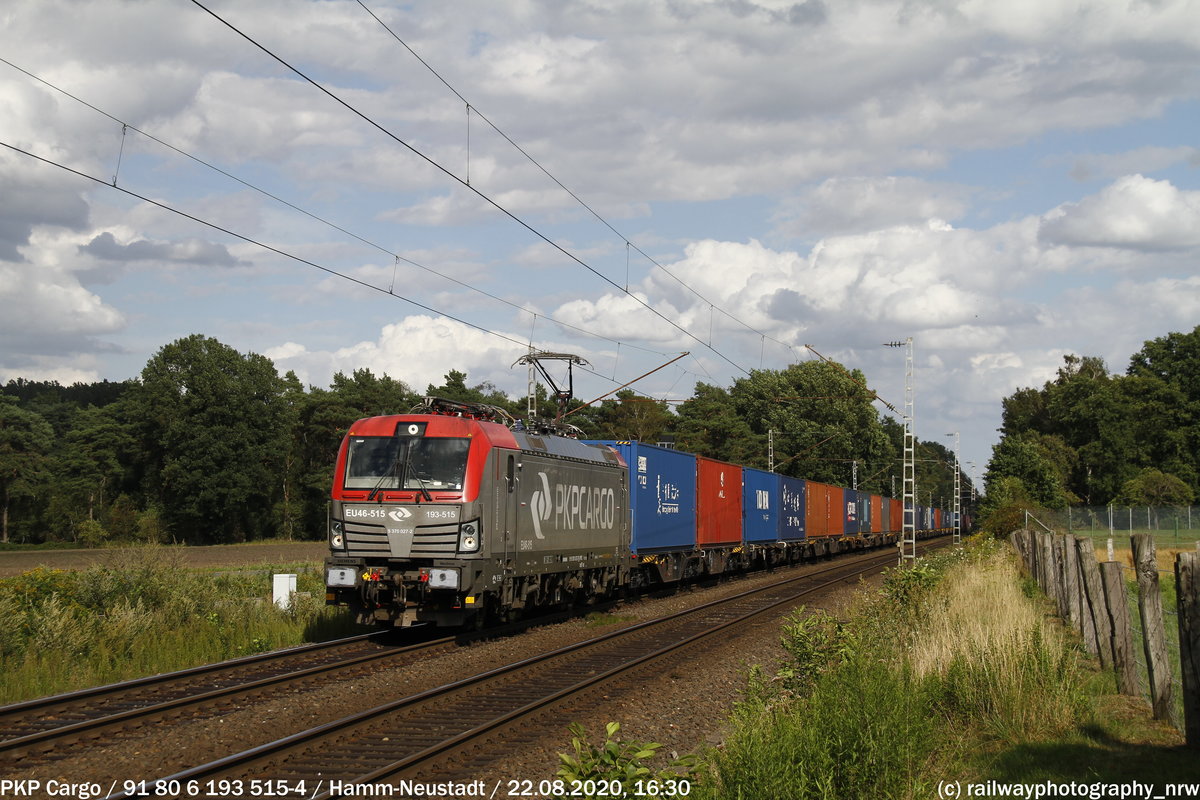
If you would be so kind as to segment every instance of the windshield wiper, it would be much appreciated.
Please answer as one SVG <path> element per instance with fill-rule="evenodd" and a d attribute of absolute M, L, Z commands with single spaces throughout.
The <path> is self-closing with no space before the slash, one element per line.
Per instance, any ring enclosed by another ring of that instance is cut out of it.
<path fill-rule="evenodd" d="M 367 498 L 367 502 L 373 501 L 377 494 L 383 490 L 383 485 L 385 480 L 390 477 L 397 478 L 397 469 L 400 464 L 401 454 L 398 450 L 388 470 L 383 473 L 372 489 Z M 406 455 L 406 465 L 407 461 L 408 448 L 402 442 L 399 447 L 403 448 Z M 402 486 L 403 481 L 398 479 L 397 482 L 398 486 Z"/>
<path fill-rule="evenodd" d="M 428 502 L 432 502 L 432 496 L 426 488 L 424 482 L 416 471 L 412 469 L 411 462 L 412 448 L 409 448 L 406 456 L 404 474 L 404 478 L 400 482 L 402 487 L 407 488 L 407 478 L 410 472 L 417 482 L 423 497 Z"/>

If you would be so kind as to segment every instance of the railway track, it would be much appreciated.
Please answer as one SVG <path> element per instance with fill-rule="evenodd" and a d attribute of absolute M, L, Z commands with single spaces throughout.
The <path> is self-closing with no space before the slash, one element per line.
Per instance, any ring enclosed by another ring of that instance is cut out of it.
<path fill-rule="evenodd" d="M 412 661 L 437 649 L 455 647 L 460 639 L 450 636 L 404 646 L 389 645 L 390 633 L 373 633 L 282 650 L 0 707 L 0 758 L 13 759 L 42 754 L 62 746 L 105 737 L 161 719 L 201 711 L 214 712 L 229 702 L 272 693 L 317 679 L 332 672 Z"/>
<path fill-rule="evenodd" d="M 160 796 L 174 788 L 258 785 L 314 800 L 344 796 L 356 787 L 453 772 L 452 764 L 486 741 L 489 752 L 503 751 L 505 733 L 559 703 L 622 680 L 632 680 L 662 662 L 684 657 L 722 633 L 757 617 L 790 607 L 803 598 L 894 563 L 895 554 L 884 552 L 833 564 L 759 588 L 636 625 L 434 688 L 169 776 L 137 782 L 134 790 L 114 797 Z"/>

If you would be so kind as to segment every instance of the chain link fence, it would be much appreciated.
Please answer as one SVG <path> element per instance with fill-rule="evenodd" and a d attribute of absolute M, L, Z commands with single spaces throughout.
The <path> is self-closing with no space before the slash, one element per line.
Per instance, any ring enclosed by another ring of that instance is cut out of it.
<path fill-rule="evenodd" d="M 1192 548 L 1200 539 L 1200 506 L 1149 506 L 1129 507 L 1107 506 L 1079 506 L 1056 511 L 1039 510 L 1036 518 L 1048 528 L 1058 532 L 1103 539 L 1113 537 L 1123 541 L 1128 549 L 1128 537 L 1132 534 L 1144 533 L 1153 535 L 1157 548 Z"/>

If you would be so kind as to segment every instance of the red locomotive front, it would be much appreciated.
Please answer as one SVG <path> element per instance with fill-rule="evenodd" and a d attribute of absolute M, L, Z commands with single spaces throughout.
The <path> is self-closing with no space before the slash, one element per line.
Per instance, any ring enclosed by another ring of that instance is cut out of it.
<path fill-rule="evenodd" d="M 357 421 L 345 437 L 338 458 L 329 515 L 330 556 L 326 561 L 327 603 L 351 606 L 361 622 L 400 627 L 422 622 L 450 626 L 501 618 L 518 609 L 572 600 L 609 590 L 617 581 L 622 546 L 627 548 L 628 526 L 617 514 L 626 514 L 624 465 L 612 451 L 557 437 L 528 435 L 494 420 L 487 406 L 427 400 L 428 413 L 375 417 Z"/>

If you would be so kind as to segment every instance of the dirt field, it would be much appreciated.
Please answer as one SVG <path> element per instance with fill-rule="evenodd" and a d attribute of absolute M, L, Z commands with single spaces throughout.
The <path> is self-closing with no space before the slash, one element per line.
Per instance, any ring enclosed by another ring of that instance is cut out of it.
<path fill-rule="evenodd" d="M 293 564 L 301 562 L 321 563 L 328 551 L 328 545 L 323 541 L 308 542 L 273 542 L 231 545 L 205 546 L 167 546 L 156 548 L 165 558 L 178 558 L 185 566 L 200 567 L 239 567 L 259 565 Z M 127 551 L 112 549 L 80 549 L 74 550 L 20 551 L 0 551 L 0 577 L 7 577 L 31 570 L 40 566 L 53 569 L 82 569 L 94 564 L 102 564 L 119 560 Z"/>

